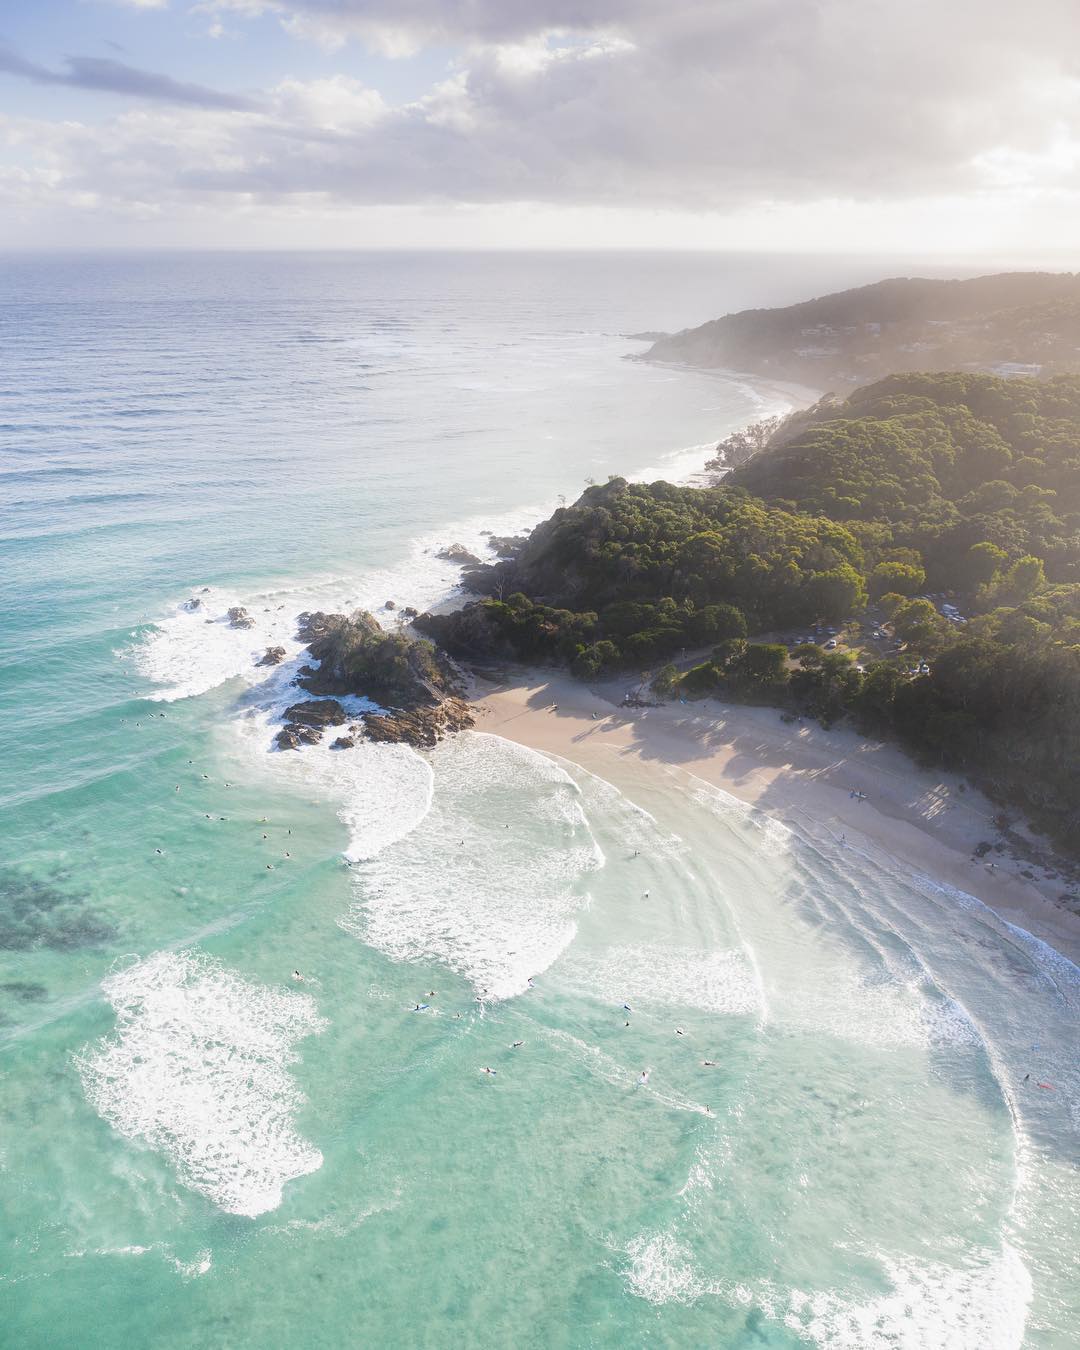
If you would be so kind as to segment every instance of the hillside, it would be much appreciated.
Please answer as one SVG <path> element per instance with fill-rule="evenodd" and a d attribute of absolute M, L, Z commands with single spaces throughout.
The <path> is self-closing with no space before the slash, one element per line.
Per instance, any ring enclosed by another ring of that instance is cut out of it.
<path fill-rule="evenodd" d="M 952 370 L 971 370 L 1044 376 L 1076 369 L 1080 360 L 1080 274 L 1008 273 L 961 280 L 896 278 L 806 301 L 786 308 L 741 311 L 655 341 L 643 359 L 731 369 L 801 382 L 820 389 L 866 384 L 893 372 Z"/>
<path fill-rule="evenodd" d="M 1074 842 L 1080 823 L 1080 375 L 1041 381 L 954 374 L 895 376 L 853 394 L 846 403 L 820 406 L 714 488 L 609 481 L 536 527 L 517 558 L 469 572 L 468 584 L 487 598 L 449 615 L 422 616 L 417 625 L 456 656 L 565 664 L 583 678 L 657 665 L 686 650 L 713 648 L 710 657 L 687 672 L 659 671 L 657 689 L 773 703 L 832 722 L 846 714 L 871 733 L 895 736 L 921 757 L 962 771 L 1062 840 Z M 850 651 L 824 649 L 824 627 L 844 625 Z M 815 629 L 823 645 L 805 639 Z"/>

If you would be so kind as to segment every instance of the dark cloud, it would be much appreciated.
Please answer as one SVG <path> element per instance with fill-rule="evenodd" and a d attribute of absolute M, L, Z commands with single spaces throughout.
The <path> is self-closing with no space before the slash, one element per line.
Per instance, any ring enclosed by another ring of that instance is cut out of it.
<path fill-rule="evenodd" d="M 175 104 L 222 110 L 248 110 L 256 106 L 251 99 L 214 90 L 197 84 L 179 82 L 166 75 L 142 70 L 109 58 L 70 56 L 65 59 L 66 71 L 54 71 L 23 58 L 9 48 L 0 48 L 0 72 L 24 78 L 35 83 L 113 93 Z"/>

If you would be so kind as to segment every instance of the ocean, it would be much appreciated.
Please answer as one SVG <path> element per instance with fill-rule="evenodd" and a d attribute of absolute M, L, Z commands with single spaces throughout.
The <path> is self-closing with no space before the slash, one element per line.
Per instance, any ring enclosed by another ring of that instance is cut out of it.
<path fill-rule="evenodd" d="M 733 428 L 791 405 L 791 393 L 732 375 L 648 366 L 640 331 L 690 326 L 735 307 L 788 302 L 906 268 L 867 261 L 651 255 L 13 255 L 0 261 L 0 424 L 4 639 L 0 653 L 0 1344 L 22 1347 L 834 1347 L 845 1350 L 1011 1350 L 1075 1345 L 1078 968 L 972 899 L 836 839 L 816 820 L 772 820 L 681 771 L 603 778 L 477 730 L 424 753 L 388 746 L 270 751 L 299 661 L 294 619 L 302 609 L 436 605 L 453 599 L 458 571 L 436 554 L 453 542 L 485 555 L 488 535 L 517 533 L 608 474 L 684 479 Z M 236 603 L 256 619 L 250 632 L 227 625 Z M 255 665 L 270 645 L 287 649 L 280 667 Z"/>

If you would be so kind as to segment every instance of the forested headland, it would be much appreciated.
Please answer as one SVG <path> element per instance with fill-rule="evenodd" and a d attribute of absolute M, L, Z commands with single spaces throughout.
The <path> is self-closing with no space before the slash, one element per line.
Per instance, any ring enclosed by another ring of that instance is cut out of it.
<path fill-rule="evenodd" d="M 740 311 L 656 340 L 644 356 L 648 360 L 724 368 L 802 382 L 819 389 L 866 384 L 893 372 L 954 370 L 1001 371 L 1047 376 L 1076 369 L 1080 338 L 1080 274 L 1020 272 L 961 279 L 893 278 L 783 307 Z"/>
<path fill-rule="evenodd" d="M 618 478 L 592 487 L 535 529 L 515 558 L 467 573 L 467 584 L 484 598 L 453 614 L 420 616 L 420 629 L 461 658 L 562 664 L 584 679 L 645 671 L 660 698 L 717 697 L 767 703 L 830 723 L 846 717 L 867 734 L 896 738 L 920 758 L 963 773 L 999 800 L 1013 804 L 1038 828 L 1074 848 L 1080 823 L 1080 375 L 1041 381 L 952 373 L 895 375 L 772 427 L 765 446 L 709 488 L 632 484 Z M 716 470 L 746 456 L 745 438 L 717 448 Z"/>

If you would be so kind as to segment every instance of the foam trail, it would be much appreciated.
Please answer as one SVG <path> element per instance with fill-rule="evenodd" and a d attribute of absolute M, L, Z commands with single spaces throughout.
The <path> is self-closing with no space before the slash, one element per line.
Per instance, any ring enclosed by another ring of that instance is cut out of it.
<path fill-rule="evenodd" d="M 563 770 L 543 755 L 486 733 L 466 733 L 440 745 L 431 758 L 435 773 L 434 799 L 429 814 L 416 830 L 357 871 L 357 897 L 341 926 L 395 960 L 439 961 L 469 980 L 481 996 L 497 1000 L 525 992 L 529 977 L 546 969 L 570 943 L 577 929 L 573 914 L 588 900 L 581 883 L 603 860 L 580 805 L 578 788 Z"/>
<path fill-rule="evenodd" d="M 77 1061 L 87 1098 L 102 1117 L 125 1138 L 142 1140 L 171 1160 L 180 1181 L 231 1213 L 252 1217 L 279 1206 L 285 1183 L 320 1168 L 323 1155 L 293 1129 L 292 1116 L 305 1099 L 286 1071 L 296 1042 L 326 1027 L 309 995 L 253 984 L 210 959 L 191 952 L 161 952 L 112 975 L 101 986 L 117 1014 L 116 1032 L 84 1051 Z"/>

